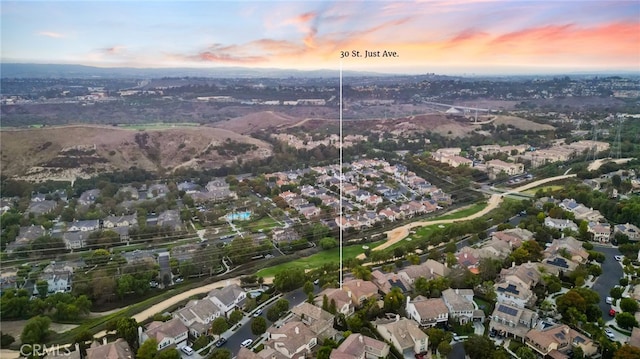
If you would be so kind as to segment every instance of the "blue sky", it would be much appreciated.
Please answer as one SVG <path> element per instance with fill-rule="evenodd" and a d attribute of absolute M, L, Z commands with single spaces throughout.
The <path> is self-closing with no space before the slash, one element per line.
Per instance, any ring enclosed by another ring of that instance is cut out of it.
<path fill-rule="evenodd" d="M 317 1 L 93 1 L 1 1 L 2 62 L 72 63 L 96 66 L 169 67 L 198 67 L 239 66 L 307 69 L 334 68 L 340 64 L 340 51 L 397 51 L 399 58 L 342 58 L 344 68 L 395 72 L 486 73 L 544 71 L 621 70 L 640 71 L 640 1 L 519 1 L 451 0 L 447 1 L 343 1 L 339 2 Z"/>

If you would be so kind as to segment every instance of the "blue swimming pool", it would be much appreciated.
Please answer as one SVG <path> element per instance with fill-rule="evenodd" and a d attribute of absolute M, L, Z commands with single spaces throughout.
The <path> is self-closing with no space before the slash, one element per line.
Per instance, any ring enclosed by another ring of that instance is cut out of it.
<path fill-rule="evenodd" d="M 241 212 L 236 212 L 227 214 L 227 220 L 231 221 L 240 220 L 249 220 L 251 215 L 251 212 L 249 211 L 245 211 Z"/>

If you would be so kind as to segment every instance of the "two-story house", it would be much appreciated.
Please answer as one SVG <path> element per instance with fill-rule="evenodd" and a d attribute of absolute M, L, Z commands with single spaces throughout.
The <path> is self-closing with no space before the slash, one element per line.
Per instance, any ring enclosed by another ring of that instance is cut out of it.
<path fill-rule="evenodd" d="M 188 327 L 189 333 L 192 337 L 197 338 L 208 333 L 211 326 L 211 322 L 222 314 L 220 308 L 213 303 L 208 297 L 206 297 L 200 300 L 190 300 L 185 307 L 173 313 L 173 317 L 181 320 L 184 325 Z"/>
<path fill-rule="evenodd" d="M 504 336 L 511 336 L 520 340 L 524 339 L 529 330 L 536 327 L 539 318 L 536 312 L 531 310 L 504 303 L 497 303 L 491 317 L 490 329 L 499 333 Z"/>
<path fill-rule="evenodd" d="M 541 330 L 537 329 L 533 329 L 528 332 L 525 338 L 525 343 L 537 353 L 543 357 L 553 357 L 551 358 L 565 357 L 575 347 L 580 347 L 586 357 L 590 357 L 597 352 L 597 346 L 590 338 L 563 324 L 564 325 L 557 325 Z"/>
<path fill-rule="evenodd" d="M 405 309 L 408 316 L 415 321 L 422 327 L 432 327 L 440 323 L 447 323 L 449 316 L 449 311 L 442 298 L 427 298 L 422 296 L 418 296 L 412 300 L 407 295 L 407 301 Z"/>
<path fill-rule="evenodd" d="M 236 284 L 231 284 L 220 289 L 216 288 L 208 293 L 208 296 L 213 303 L 221 309 L 222 315 L 227 316 L 236 309 L 242 309 L 243 306 L 246 299 L 246 292 L 241 287 Z"/>
<path fill-rule="evenodd" d="M 374 322 L 374 326 L 380 335 L 385 341 L 389 342 L 406 358 L 415 356 L 415 354 L 419 354 L 427 351 L 428 345 L 428 337 L 419 327 L 415 321 L 397 316 L 395 320 L 378 320 Z"/>
<path fill-rule="evenodd" d="M 338 348 L 332 350 L 329 359 L 370 359 L 385 358 L 389 355 L 390 347 L 387 343 L 365 336 L 359 333 L 354 333 L 345 339 Z"/>
<path fill-rule="evenodd" d="M 461 324 L 464 324 L 474 320 L 484 320 L 484 313 L 480 310 L 476 310 L 473 301 L 473 290 L 469 289 L 454 289 L 450 288 L 442 291 L 442 298 L 449 311 L 449 316 L 457 321 Z"/>
<path fill-rule="evenodd" d="M 188 328 L 183 324 L 181 320 L 177 318 L 174 318 L 166 322 L 154 321 L 147 325 L 147 326 L 143 331 L 143 327 L 138 327 L 139 343 L 144 343 L 147 339 L 152 338 L 156 339 L 157 343 L 157 350 L 160 351 L 167 348 L 181 348 L 187 345 L 188 332 Z"/>
<path fill-rule="evenodd" d="M 303 323 L 299 321 L 294 320 L 286 323 L 278 328 L 273 326 L 268 329 L 266 333 L 267 340 L 264 342 L 264 346 L 272 349 L 280 353 L 290 359 L 303 359 L 312 354 L 312 349 L 318 345 L 318 337 Z"/>
<path fill-rule="evenodd" d="M 364 303 L 367 299 L 372 298 L 378 298 L 378 289 L 373 282 L 359 279 L 354 279 L 343 282 L 343 290 L 347 291 L 350 295 L 352 299 L 354 305 L 357 307 Z"/>

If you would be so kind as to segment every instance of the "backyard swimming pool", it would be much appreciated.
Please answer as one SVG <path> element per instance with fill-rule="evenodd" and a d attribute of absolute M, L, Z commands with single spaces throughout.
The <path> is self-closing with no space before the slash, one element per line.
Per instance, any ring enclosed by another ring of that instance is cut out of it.
<path fill-rule="evenodd" d="M 226 217 L 228 221 L 241 220 L 249 220 L 251 215 L 251 211 L 244 211 L 242 212 L 236 212 L 227 214 Z"/>

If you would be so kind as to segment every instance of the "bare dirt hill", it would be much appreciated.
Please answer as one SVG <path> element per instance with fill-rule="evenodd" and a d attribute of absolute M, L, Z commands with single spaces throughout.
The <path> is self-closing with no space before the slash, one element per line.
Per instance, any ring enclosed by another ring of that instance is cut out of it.
<path fill-rule="evenodd" d="M 178 167 L 214 168 L 235 162 L 240 155 L 245 160 L 265 157 L 271 154 L 271 147 L 268 143 L 223 129 L 207 127 L 179 127 L 167 129 L 146 131 L 122 129 L 105 126 L 65 126 L 36 129 L 2 131 L 0 148 L 2 153 L 1 163 L 3 174 L 35 181 L 49 179 L 69 180 L 79 176 L 86 177 L 98 171 L 127 169 L 133 166 L 152 171 L 170 171 Z"/>
<path fill-rule="evenodd" d="M 497 126 L 501 124 L 507 125 L 507 126 L 511 125 L 521 130 L 528 131 L 552 131 L 556 129 L 550 125 L 537 123 L 526 119 L 514 116 L 497 115 L 495 117 L 494 124 Z"/>
<path fill-rule="evenodd" d="M 234 118 L 224 121 L 217 122 L 211 125 L 217 128 L 225 129 L 242 134 L 249 134 L 261 130 L 271 128 L 278 128 L 290 126 L 305 119 L 302 118 L 297 118 L 281 113 L 269 111 L 262 111 Z"/>

